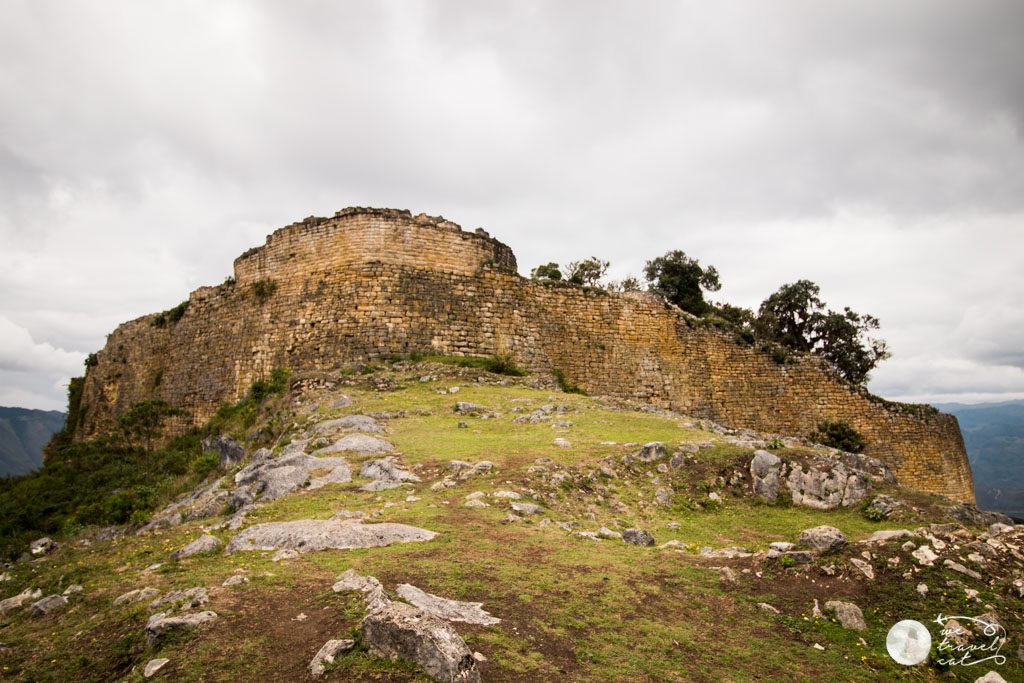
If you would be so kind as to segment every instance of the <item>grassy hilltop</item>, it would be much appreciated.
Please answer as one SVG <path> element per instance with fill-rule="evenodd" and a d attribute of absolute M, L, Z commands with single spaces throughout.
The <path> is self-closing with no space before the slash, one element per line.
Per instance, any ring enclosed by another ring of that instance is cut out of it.
<path fill-rule="evenodd" d="M 501 622 L 491 626 L 452 624 L 475 653 L 482 681 L 791 681 L 972 680 L 993 668 L 1009 680 L 1024 680 L 1017 652 L 1024 630 L 1020 554 L 1015 530 L 991 540 L 982 526 L 928 528 L 950 522 L 948 501 L 875 481 L 863 504 L 828 511 L 796 506 L 783 496 L 770 505 L 751 493 L 750 460 L 761 439 L 783 459 L 808 460 L 824 451 L 807 444 L 721 429 L 716 425 L 635 404 L 563 392 L 550 377 L 513 377 L 448 363 L 408 361 L 315 378 L 298 378 L 223 410 L 208 431 L 282 453 L 316 424 L 352 414 L 374 417 L 384 428 L 376 436 L 394 445 L 396 461 L 421 481 L 381 491 L 366 491 L 358 466 L 379 456 L 344 455 L 352 463 L 353 481 L 304 488 L 252 508 L 242 526 L 291 520 L 326 520 L 342 510 L 366 513 L 366 523 L 397 522 L 437 532 L 431 541 L 352 550 L 322 550 L 274 562 L 274 551 L 225 553 L 223 548 L 177 560 L 170 555 L 208 531 L 226 545 L 237 532 L 227 527 L 228 511 L 136 533 L 157 509 L 195 484 L 239 472 L 245 462 L 219 470 L 193 435 L 175 441 L 176 467 L 166 467 L 167 449 L 148 455 L 160 480 L 147 483 L 152 499 L 121 515 L 127 534 L 105 528 L 101 495 L 81 520 L 68 503 L 53 536 L 60 548 L 12 563 L 0 588 L 0 599 L 37 587 L 46 596 L 78 584 L 62 612 L 34 618 L 25 606 L 0 613 L 0 679 L 44 681 L 142 680 L 145 663 L 159 657 L 171 660 L 151 680 L 183 681 L 306 680 L 311 659 L 329 638 L 354 638 L 355 648 L 338 657 L 321 680 L 431 681 L 412 663 L 377 659 L 360 643 L 358 626 L 366 611 L 356 594 L 332 591 L 337 576 L 350 568 L 377 578 L 393 598 L 396 585 L 407 583 L 444 598 L 478 602 Z M 900 619 L 915 619 L 927 625 L 940 614 L 982 615 L 991 609 L 1010 636 L 1002 648 L 1006 664 L 968 667 L 900 666 L 885 651 L 886 632 Z M 115 597 L 146 586 L 159 592 L 205 586 L 216 622 L 148 646 L 144 631 L 150 613 L 145 601 L 114 606 Z M 821 525 L 837 527 L 851 543 L 838 553 L 813 555 L 808 562 L 764 557 L 772 541 L 798 542 L 802 530 Z M 832 614 L 814 614 L 834 599 L 860 606 L 867 629 L 845 629 Z M 888 521 L 864 506 L 880 493 L 902 503 Z M 628 528 L 649 531 L 656 545 L 634 545 L 612 537 Z M 910 536 L 883 543 L 859 544 L 882 529 L 909 529 Z M 646 463 L 635 456 L 649 442 L 665 443 L 666 458 Z M 924 544 L 936 549 L 941 559 L 924 566 L 910 553 Z M 450 461 L 491 462 L 460 479 Z M 514 501 L 541 506 L 538 514 L 513 514 Z M 977 579 L 945 565 L 946 557 L 977 573 Z M 131 472 L 119 471 L 119 486 L 134 486 Z M 708 552 L 733 547 L 753 553 L 718 553 Z M 312 438 L 307 453 L 324 444 Z M 223 586 L 234 575 L 246 581 Z M 867 562 L 873 578 L 857 567 Z"/>

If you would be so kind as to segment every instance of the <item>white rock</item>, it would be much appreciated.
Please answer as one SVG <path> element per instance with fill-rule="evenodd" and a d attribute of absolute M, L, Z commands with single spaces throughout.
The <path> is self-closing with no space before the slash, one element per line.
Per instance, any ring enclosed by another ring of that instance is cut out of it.
<path fill-rule="evenodd" d="M 143 674 L 145 678 L 150 678 L 154 675 L 167 664 L 168 664 L 170 660 L 166 658 L 151 659 L 145 666 Z"/>

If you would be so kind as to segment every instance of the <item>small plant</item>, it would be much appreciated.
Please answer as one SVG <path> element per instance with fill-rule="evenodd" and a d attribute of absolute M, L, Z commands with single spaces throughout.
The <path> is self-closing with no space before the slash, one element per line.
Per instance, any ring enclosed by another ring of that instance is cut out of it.
<path fill-rule="evenodd" d="M 251 287 L 254 298 L 258 304 L 262 304 L 269 300 L 277 288 L 277 282 L 269 278 L 264 278 L 253 283 Z"/>
<path fill-rule="evenodd" d="M 784 448 L 785 445 L 782 439 L 778 437 L 774 437 L 768 441 L 767 446 L 766 446 L 768 450 L 778 450 Z"/>
<path fill-rule="evenodd" d="M 182 319 L 190 303 L 186 300 L 174 307 L 165 311 L 156 314 L 151 322 L 154 327 L 163 328 L 170 324 L 171 325 L 175 324 Z"/>
<path fill-rule="evenodd" d="M 498 374 L 513 376 L 525 376 L 527 373 L 516 365 L 511 354 L 505 354 L 503 355 L 495 355 L 486 359 L 483 366 L 486 371 Z"/>
<path fill-rule="evenodd" d="M 787 569 L 796 566 L 796 560 L 792 556 L 788 555 L 784 555 L 780 561 L 780 566 Z"/>
<path fill-rule="evenodd" d="M 232 287 L 236 284 L 236 280 L 234 276 L 227 276 L 221 286 L 228 287 Z"/>
<path fill-rule="evenodd" d="M 811 435 L 811 439 L 818 443 L 852 453 L 862 453 L 866 445 L 862 436 L 852 427 L 848 423 L 840 421 L 824 421 L 819 423 L 817 431 Z"/>
<path fill-rule="evenodd" d="M 585 392 L 578 386 L 568 381 L 564 373 L 561 369 L 556 368 L 552 370 L 552 372 L 560 389 L 565 393 L 585 395 Z"/>
<path fill-rule="evenodd" d="M 863 514 L 866 519 L 873 522 L 880 522 L 885 521 L 886 517 L 882 510 L 872 505 L 866 505 L 863 509 Z"/>
<path fill-rule="evenodd" d="M 83 365 L 87 368 L 94 367 L 98 365 L 98 354 L 94 352 L 87 355 Z"/>

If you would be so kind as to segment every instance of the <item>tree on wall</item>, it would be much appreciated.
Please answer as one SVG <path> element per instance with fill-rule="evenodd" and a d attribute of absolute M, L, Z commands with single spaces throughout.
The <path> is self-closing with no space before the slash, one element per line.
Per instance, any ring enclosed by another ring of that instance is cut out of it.
<path fill-rule="evenodd" d="M 812 352 L 828 360 L 845 379 L 855 384 L 861 384 L 867 381 L 870 372 L 877 364 L 891 355 L 884 341 L 870 337 L 870 333 L 879 329 L 879 320 L 873 316 L 858 314 L 846 306 L 841 313 L 829 310 L 819 296 L 820 288 L 810 280 L 800 280 L 794 283 L 784 285 L 761 304 L 754 325 L 756 334 L 762 338 L 802 352 Z"/>
<path fill-rule="evenodd" d="M 561 281 L 563 277 L 558 264 L 554 262 L 540 265 L 531 270 L 530 275 L 531 279 L 537 280 L 556 281 Z"/>
<path fill-rule="evenodd" d="M 568 281 L 571 283 L 584 286 L 597 286 L 606 273 L 610 263 L 595 257 L 591 257 L 583 260 L 571 262 L 567 268 Z"/>
<path fill-rule="evenodd" d="M 698 260 L 689 257 L 682 250 L 673 250 L 646 263 L 644 271 L 650 290 L 663 296 L 666 300 L 695 315 L 703 315 L 710 307 L 704 299 L 704 291 L 718 291 L 721 286 L 717 270 L 712 266 L 702 267 Z"/>

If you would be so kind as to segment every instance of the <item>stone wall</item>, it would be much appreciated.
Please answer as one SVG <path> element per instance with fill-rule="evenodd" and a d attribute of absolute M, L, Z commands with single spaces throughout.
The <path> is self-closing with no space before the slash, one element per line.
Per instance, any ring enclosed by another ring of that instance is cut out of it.
<path fill-rule="evenodd" d="M 522 366 L 540 372 L 557 368 L 588 392 L 638 399 L 733 426 L 805 436 L 822 420 L 846 420 L 867 439 L 867 453 L 887 462 L 904 485 L 973 502 L 971 474 L 955 417 L 883 401 L 838 380 L 816 357 L 803 357 L 781 366 L 761 351 L 644 293 L 617 294 L 528 280 L 517 275 L 512 250 L 481 232 L 467 233 L 448 221 L 391 210 L 348 209 L 329 219 L 309 219 L 273 233 L 265 246 L 247 252 L 235 262 L 236 283 L 199 289 L 191 295 L 185 315 L 177 322 L 156 328 L 150 315 L 119 326 L 87 375 L 83 399 L 86 415 L 77 437 L 93 436 L 110 419 L 140 399 L 157 397 L 189 410 L 193 424 L 206 421 L 221 402 L 239 400 L 253 382 L 281 366 L 301 372 L 335 369 L 342 364 L 417 352 L 449 355 L 511 353 Z M 268 278 L 276 287 L 265 301 L 255 295 L 253 284 Z"/>

